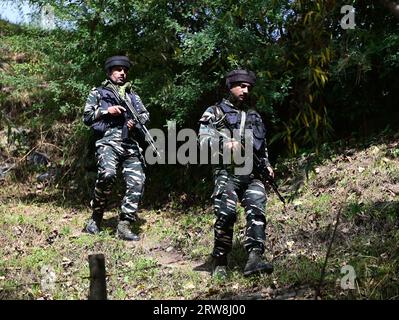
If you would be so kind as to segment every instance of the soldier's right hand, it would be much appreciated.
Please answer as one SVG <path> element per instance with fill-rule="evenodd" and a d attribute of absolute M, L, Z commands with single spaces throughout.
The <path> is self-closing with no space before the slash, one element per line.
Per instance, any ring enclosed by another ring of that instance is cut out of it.
<path fill-rule="evenodd" d="M 127 110 L 123 107 L 119 105 L 113 105 L 115 106 L 108 107 L 108 113 L 112 115 L 115 115 L 116 116 L 121 114 Z"/>

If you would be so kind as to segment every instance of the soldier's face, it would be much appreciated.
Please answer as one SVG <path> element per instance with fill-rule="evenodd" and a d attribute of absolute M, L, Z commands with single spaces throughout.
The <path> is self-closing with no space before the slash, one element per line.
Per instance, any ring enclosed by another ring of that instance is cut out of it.
<path fill-rule="evenodd" d="M 230 90 L 231 93 L 236 97 L 238 101 L 243 101 L 247 99 L 248 97 L 248 95 L 252 87 L 251 84 L 244 82 L 237 82 L 239 83 L 234 83 Z"/>
<path fill-rule="evenodd" d="M 115 66 L 113 67 L 112 67 L 109 73 L 109 76 L 111 80 L 115 83 L 119 85 L 123 85 L 126 81 L 127 79 L 128 70 L 126 67 L 122 66 Z"/>

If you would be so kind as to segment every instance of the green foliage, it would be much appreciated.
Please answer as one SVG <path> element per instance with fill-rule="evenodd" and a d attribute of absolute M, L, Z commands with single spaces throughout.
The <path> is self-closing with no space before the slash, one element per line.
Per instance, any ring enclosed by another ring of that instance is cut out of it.
<path fill-rule="evenodd" d="M 198 128 L 198 119 L 206 107 L 221 99 L 225 92 L 223 75 L 233 68 L 249 68 L 257 73 L 257 85 L 253 91 L 254 103 L 266 119 L 272 160 L 277 152 L 284 154 L 297 154 L 304 149 L 320 150 L 327 140 L 352 134 L 365 135 L 390 126 L 394 129 L 398 122 L 397 97 L 399 56 L 397 50 L 399 39 L 397 32 L 398 20 L 380 4 L 352 1 L 260 0 L 255 1 L 207 0 L 185 1 L 123 0 L 101 1 L 29 0 L 36 7 L 53 6 L 58 28 L 51 30 L 42 30 L 36 27 L 10 25 L 1 21 L 0 100 L 1 110 L 0 127 L 32 127 L 34 140 L 28 148 L 20 152 L 21 157 L 46 132 L 45 138 L 58 147 L 57 162 L 64 169 L 63 173 L 73 174 L 81 181 L 79 193 L 86 195 L 94 177 L 85 174 L 93 168 L 93 142 L 87 128 L 82 125 L 81 117 L 85 100 L 90 88 L 99 85 L 104 78 L 103 63 L 107 56 L 126 53 L 134 63 L 131 73 L 131 80 L 151 113 L 153 127 L 163 128 L 167 120 L 176 120 L 179 127 Z M 356 9 L 356 29 L 346 31 L 339 26 L 341 5 L 352 3 Z M 176 171 L 165 167 L 156 171 L 165 185 L 176 186 Z"/>
<path fill-rule="evenodd" d="M 331 70 L 332 77 L 331 82 L 325 97 L 336 106 L 330 114 L 336 131 L 342 134 L 349 134 L 368 135 L 378 128 L 383 128 L 390 125 L 395 129 L 395 124 L 390 120 L 397 119 L 398 114 L 395 107 L 397 96 L 398 79 L 394 75 L 398 70 L 398 59 L 397 48 L 399 44 L 398 32 L 398 20 L 391 14 L 378 2 L 372 4 L 360 1 L 355 1 L 357 25 L 355 29 L 345 33 L 338 29 L 334 30 L 333 35 L 336 58 L 332 61 Z"/>

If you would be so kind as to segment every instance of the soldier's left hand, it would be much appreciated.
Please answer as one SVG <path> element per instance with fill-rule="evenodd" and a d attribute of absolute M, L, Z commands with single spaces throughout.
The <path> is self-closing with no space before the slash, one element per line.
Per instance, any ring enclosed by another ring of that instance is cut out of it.
<path fill-rule="evenodd" d="M 134 120 L 128 120 L 127 124 L 127 128 L 128 126 L 129 130 L 132 130 L 133 129 L 135 125 L 133 121 Z"/>
<path fill-rule="evenodd" d="M 269 173 L 269 174 L 274 180 L 274 172 L 272 168 L 273 167 L 268 166 L 267 169 Z"/>

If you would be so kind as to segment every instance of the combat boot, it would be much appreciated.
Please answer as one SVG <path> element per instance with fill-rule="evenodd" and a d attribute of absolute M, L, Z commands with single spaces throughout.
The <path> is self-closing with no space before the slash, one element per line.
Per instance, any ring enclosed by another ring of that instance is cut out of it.
<path fill-rule="evenodd" d="M 86 226 L 86 232 L 90 233 L 91 234 L 97 234 L 100 232 L 101 226 L 101 218 L 93 217 L 91 218 L 90 218 Z"/>
<path fill-rule="evenodd" d="M 140 237 L 131 231 L 130 226 L 130 222 L 126 220 L 120 220 L 117 226 L 117 236 L 121 239 L 129 241 L 136 241 L 140 240 Z"/>
<path fill-rule="evenodd" d="M 213 258 L 212 272 L 212 276 L 213 278 L 224 279 L 227 277 L 227 258 L 224 254 L 224 256 L 220 256 L 216 257 Z"/>
<path fill-rule="evenodd" d="M 244 276 L 249 276 L 256 273 L 264 273 L 271 274 L 273 271 L 273 265 L 269 263 L 262 260 L 262 254 L 260 250 L 252 250 L 249 254 L 248 260 L 245 266 L 244 271 Z"/>

